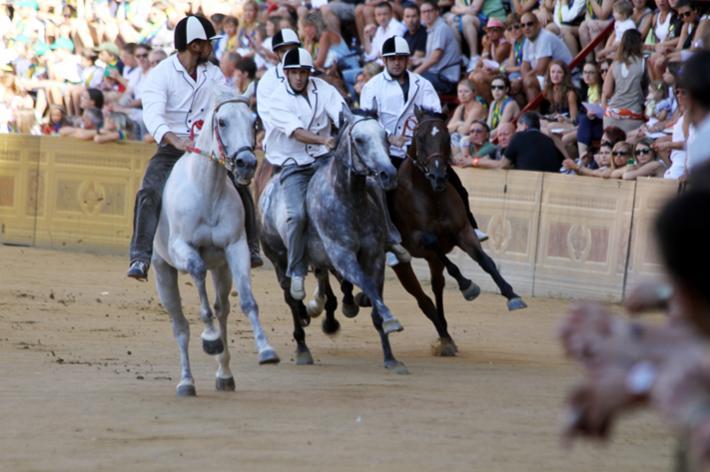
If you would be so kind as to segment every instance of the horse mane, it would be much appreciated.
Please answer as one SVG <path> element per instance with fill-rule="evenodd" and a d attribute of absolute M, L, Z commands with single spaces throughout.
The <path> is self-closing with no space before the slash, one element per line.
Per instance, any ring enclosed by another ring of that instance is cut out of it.
<path fill-rule="evenodd" d="M 378 118 L 378 114 L 376 110 L 354 109 L 353 111 L 352 109 L 352 114 L 357 116 L 369 118 L 376 119 Z"/>
<path fill-rule="evenodd" d="M 444 113 L 437 112 L 432 109 L 424 107 L 420 107 L 420 110 L 426 118 L 427 117 L 434 118 L 444 120 L 442 121 L 447 121 L 448 116 Z"/>

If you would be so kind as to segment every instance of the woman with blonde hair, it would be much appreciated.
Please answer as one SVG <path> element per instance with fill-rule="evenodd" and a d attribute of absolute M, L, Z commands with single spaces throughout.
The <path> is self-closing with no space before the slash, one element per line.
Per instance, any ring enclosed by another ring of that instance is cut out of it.
<path fill-rule="evenodd" d="M 464 145 L 462 141 L 468 136 L 470 128 L 474 121 L 479 120 L 485 120 L 487 116 L 487 106 L 484 100 L 476 94 L 476 89 L 473 83 L 467 79 L 462 79 L 457 86 L 457 95 L 459 103 L 448 123 L 447 127 L 451 135 L 451 146 L 452 152 L 456 157 L 462 152 L 461 147 Z"/>

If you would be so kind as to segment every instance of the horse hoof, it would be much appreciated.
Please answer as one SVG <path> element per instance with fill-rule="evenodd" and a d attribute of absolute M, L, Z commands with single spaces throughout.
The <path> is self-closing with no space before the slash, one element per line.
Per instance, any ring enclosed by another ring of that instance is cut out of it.
<path fill-rule="evenodd" d="M 211 340 L 203 339 L 203 350 L 209 355 L 216 355 L 220 354 L 224 351 L 224 347 L 221 338 L 217 338 L 216 340 Z"/>
<path fill-rule="evenodd" d="M 468 288 L 462 290 L 462 293 L 466 301 L 471 301 L 475 299 L 480 295 L 481 291 L 480 287 L 472 281 Z"/>
<path fill-rule="evenodd" d="M 343 304 L 342 307 L 342 314 L 348 318 L 353 318 L 357 316 L 359 312 L 359 305 L 355 304 Z"/>
<path fill-rule="evenodd" d="M 258 360 L 260 365 L 271 364 L 276 364 L 280 362 L 280 359 L 276 352 L 272 349 L 267 349 L 261 352 L 260 352 L 258 356 Z"/>
<path fill-rule="evenodd" d="M 513 311 L 515 310 L 527 308 L 527 304 L 519 297 L 518 297 L 510 299 L 507 303 L 507 306 L 509 311 Z"/>
<path fill-rule="evenodd" d="M 190 384 L 182 384 L 177 386 L 176 392 L 177 396 L 182 397 L 192 397 L 196 396 L 196 390 L 194 385 Z"/>
<path fill-rule="evenodd" d="M 216 377 L 216 391 L 235 391 L 235 382 L 233 377 L 225 378 Z"/>
<path fill-rule="evenodd" d="M 402 362 L 394 360 L 395 361 L 385 361 L 385 368 L 400 375 L 409 375 L 410 373 L 406 366 Z"/>
<path fill-rule="evenodd" d="M 305 350 L 307 351 L 297 352 L 296 357 L 296 364 L 299 365 L 313 365 L 314 363 L 312 356 L 309 350 Z"/>
<path fill-rule="evenodd" d="M 354 298 L 356 304 L 360 306 L 361 307 L 371 307 L 372 305 L 371 300 L 364 293 L 360 292 L 361 293 L 356 294 Z"/>
<path fill-rule="evenodd" d="M 325 302 L 321 303 L 316 299 L 309 301 L 306 305 L 306 310 L 310 318 L 316 318 L 321 315 L 324 309 Z"/>
<path fill-rule="evenodd" d="M 393 318 L 389 320 L 384 322 L 383 322 L 382 326 L 384 333 L 388 335 L 395 332 L 399 332 L 403 331 L 403 327 L 397 319 Z"/>
<path fill-rule="evenodd" d="M 340 329 L 340 322 L 336 319 L 331 319 L 325 318 L 322 323 L 322 331 L 327 335 L 335 335 Z"/>
<path fill-rule="evenodd" d="M 453 341 L 444 341 L 440 339 L 432 345 L 432 355 L 439 357 L 455 357 L 458 351 L 457 347 Z"/>

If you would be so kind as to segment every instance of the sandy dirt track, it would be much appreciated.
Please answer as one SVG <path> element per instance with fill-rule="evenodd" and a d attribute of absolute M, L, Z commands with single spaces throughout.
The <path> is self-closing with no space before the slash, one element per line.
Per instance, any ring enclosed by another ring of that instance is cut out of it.
<path fill-rule="evenodd" d="M 215 361 L 201 351 L 196 291 L 181 278 L 183 300 L 192 323 L 191 357 L 198 398 L 175 398 L 174 390 L 178 377 L 178 355 L 168 317 L 158 303 L 153 283 L 139 284 L 125 278 L 126 261 L 120 257 L 0 246 L 0 471 L 199 470 L 380 471 L 664 471 L 670 468 L 673 442 L 667 430 L 651 415 L 638 415 L 624 421 L 610 447 L 579 443 L 570 451 L 559 447 L 560 399 L 580 373 L 562 357 L 554 333 L 567 302 L 528 298 L 529 309 L 508 314 L 502 297 L 486 294 L 470 304 L 455 290 L 446 290 L 449 325 L 461 352 L 457 358 L 435 358 L 429 354 L 435 331 L 402 289 L 391 279 L 386 286 L 385 299 L 406 328 L 392 337 L 395 354 L 411 369 L 409 377 L 384 371 L 379 344 L 367 311 L 352 320 L 340 316 L 342 331 L 332 340 L 321 333 L 319 318 L 306 331 L 316 366 L 294 366 L 291 319 L 270 269 L 254 271 L 254 287 L 264 325 L 283 362 L 277 366 L 258 366 L 249 324 L 233 299 L 229 334 L 237 391 L 229 394 L 214 391 Z"/>

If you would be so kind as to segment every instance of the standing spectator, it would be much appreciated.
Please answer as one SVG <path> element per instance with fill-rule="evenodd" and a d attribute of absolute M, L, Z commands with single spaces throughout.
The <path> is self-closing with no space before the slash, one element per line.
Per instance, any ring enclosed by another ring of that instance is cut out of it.
<path fill-rule="evenodd" d="M 258 4 L 253 0 L 246 0 L 242 6 L 242 15 L 239 22 L 239 29 L 237 35 L 237 53 L 242 49 L 250 50 L 253 46 L 254 38 L 258 24 L 257 18 L 258 14 Z"/>
<path fill-rule="evenodd" d="M 403 23 L 407 29 L 404 34 L 403 37 L 407 42 L 412 53 L 410 60 L 410 65 L 417 67 L 425 57 L 427 34 L 426 29 L 422 24 L 420 20 L 420 10 L 416 3 L 407 2 L 403 6 Z"/>
<path fill-rule="evenodd" d="M 524 35 L 527 39 L 523 47 L 523 62 L 521 69 L 523 84 L 528 101 L 532 101 L 540 92 L 549 63 L 553 60 L 557 60 L 567 64 L 572 61 L 572 55 L 563 41 L 552 33 L 542 28 L 537 16 L 532 13 L 525 13 L 521 20 Z"/>
<path fill-rule="evenodd" d="M 604 81 L 602 97 L 602 106 L 606 109 L 604 121 L 604 127 L 613 126 L 619 127 L 628 133 L 640 127 L 644 121 L 643 111 L 644 97 L 644 91 L 642 83 L 645 72 L 642 51 L 641 35 L 637 30 L 633 29 L 624 33 L 615 58 Z"/>
<path fill-rule="evenodd" d="M 686 179 L 688 171 L 688 166 L 686 148 L 686 144 L 694 139 L 694 133 L 689 116 L 687 94 L 684 89 L 678 87 L 675 91 L 679 104 L 682 115 L 673 126 L 672 135 L 670 140 L 661 138 L 655 141 L 653 147 L 659 154 L 669 152 L 670 166 L 663 176 L 667 179 Z"/>
<path fill-rule="evenodd" d="M 517 102 L 509 96 L 510 87 L 508 79 L 505 75 L 497 75 L 491 82 L 490 87 L 493 99 L 490 105 L 487 122 L 495 136 L 497 136 L 496 131 L 502 123 L 511 123 L 520 110 Z"/>
<path fill-rule="evenodd" d="M 131 77 L 128 88 L 118 101 L 118 107 L 114 107 L 114 111 L 121 111 L 127 114 L 129 119 L 133 122 L 135 137 L 141 140 L 143 133 L 142 97 L 148 75 L 152 67 L 150 64 L 149 57 L 151 50 L 150 46 L 142 44 L 136 46 L 134 54 L 138 66 L 136 72 Z"/>
<path fill-rule="evenodd" d="M 461 55 L 460 48 L 449 25 L 439 15 L 439 8 L 435 0 L 424 0 L 420 7 L 423 22 L 427 29 L 427 43 L 425 59 L 414 71 L 431 82 L 438 93 L 450 94 L 454 91 L 461 74 Z"/>
<path fill-rule="evenodd" d="M 471 81 L 465 79 L 460 81 L 457 87 L 457 96 L 459 104 L 456 108 L 447 126 L 451 136 L 452 155 L 457 156 L 461 153 L 462 144 L 462 140 L 469 134 L 470 128 L 474 121 L 484 119 L 486 115 L 486 110 L 485 103 L 482 98 L 476 95 L 475 87 Z"/>
<path fill-rule="evenodd" d="M 553 172 L 558 173 L 564 156 L 555 145 L 552 139 L 540 132 L 540 116 L 534 112 L 526 112 L 518 120 L 518 131 L 513 137 L 505 152 L 504 156 L 501 160 L 483 159 L 473 159 L 471 163 L 472 167 L 493 168 L 499 168 L 506 169 L 511 167 L 520 170 Z"/>

